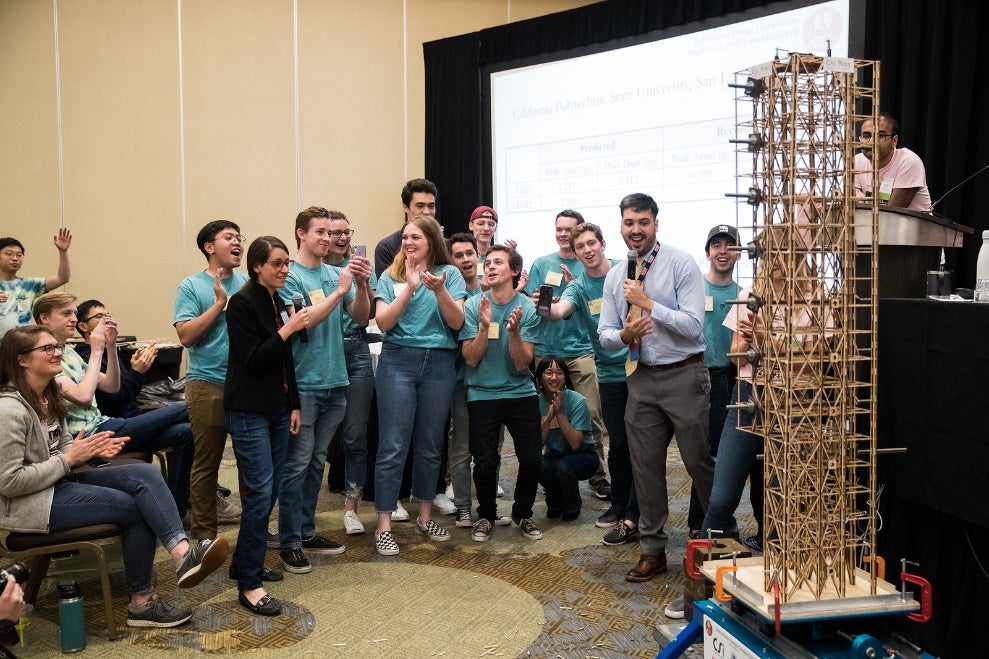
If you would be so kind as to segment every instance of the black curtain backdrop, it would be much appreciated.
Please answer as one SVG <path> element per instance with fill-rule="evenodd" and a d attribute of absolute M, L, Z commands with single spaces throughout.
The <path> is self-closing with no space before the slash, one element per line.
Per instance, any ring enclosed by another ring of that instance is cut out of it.
<path fill-rule="evenodd" d="M 441 220 L 448 233 L 465 230 L 471 210 L 479 204 L 492 204 L 487 192 L 491 169 L 483 154 L 482 67 L 635 36 L 755 8 L 772 8 L 779 0 L 612 0 L 585 7 L 424 44 L 426 112 L 425 176 L 437 184 L 440 191 Z M 936 199 L 989 162 L 989 135 L 978 115 L 989 101 L 989 53 L 980 41 L 989 25 L 989 4 L 974 0 L 851 0 L 852 4 L 865 4 L 865 58 L 881 61 L 881 107 L 901 119 L 900 145 L 917 152 L 925 162 L 932 199 Z M 984 210 L 981 192 L 989 187 L 989 170 L 950 195 L 937 209 L 941 214 L 976 230 L 948 260 L 958 286 L 974 286 L 975 264 L 983 230 L 989 229 L 989 213 Z"/>
<path fill-rule="evenodd" d="M 780 4 L 772 0 L 611 0 L 582 8 L 424 44 L 426 96 L 425 175 L 440 187 L 441 216 L 447 234 L 465 230 L 471 209 L 488 203 L 490 167 L 483 154 L 482 68 L 506 62 L 631 37 L 749 9 Z M 881 61 L 881 108 L 900 118 L 900 145 L 917 152 L 926 163 L 928 183 L 934 201 L 989 162 L 989 136 L 978 110 L 989 103 L 989 49 L 981 41 L 989 24 L 989 3 L 972 0 L 851 0 L 853 5 L 864 6 L 864 57 Z M 989 592 L 985 546 L 989 530 L 919 506 L 912 514 L 905 510 L 892 511 L 882 538 L 891 580 L 896 582 L 899 558 L 915 556 L 924 564 L 914 571 L 934 580 L 935 621 L 925 626 L 903 620 L 903 632 L 930 651 L 948 656 L 963 656 L 982 642 L 975 619 L 958 615 L 963 611 L 984 611 Z M 973 286 L 982 230 L 989 229 L 989 214 L 983 206 L 982 193 L 989 188 L 989 170 L 950 195 L 937 209 L 941 214 L 976 230 L 948 260 L 958 286 Z"/>

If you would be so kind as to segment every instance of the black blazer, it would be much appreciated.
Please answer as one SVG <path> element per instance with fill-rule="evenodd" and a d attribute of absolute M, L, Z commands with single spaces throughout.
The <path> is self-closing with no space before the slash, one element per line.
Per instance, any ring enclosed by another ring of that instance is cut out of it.
<path fill-rule="evenodd" d="M 301 409 L 290 342 L 284 342 L 277 332 L 275 308 L 280 312 L 286 307 L 277 294 L 272 297 L 264 286 L 252 281 L 229 299 L 226 314 L 226 322 L 229 341 L 229 358 L 224 391 L 224 410 L 274 415 L 280 412 L 286 403 L 291 410 Z M 287 377 L 288 389 L 287 395 L 283 387 L 283 371 Z"/>

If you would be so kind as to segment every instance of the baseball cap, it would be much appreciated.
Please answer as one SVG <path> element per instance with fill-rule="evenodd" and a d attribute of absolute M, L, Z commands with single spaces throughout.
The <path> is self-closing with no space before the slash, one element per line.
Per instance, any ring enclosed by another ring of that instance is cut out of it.
<path fill-rule="evenodd" d="M 711 242 L 715 237 L 723 235 L 728 237 L 735 241 L 736 245 L 740 244 L 739 234 L 736 228 L 730 225 L 724 224 L 720 224 L 711 228 L 708 234 L 707 240 L 705 244 L 705 251 L 707 250 Z"/>
<path fill-rule="evenodd" d="M 470 220 L 474 220 L 485 215 L 490 216 L 496 222 L 498 222 L 498 216 L 495 210 L 489 206 L 479 206 L 471 213 Z"/>

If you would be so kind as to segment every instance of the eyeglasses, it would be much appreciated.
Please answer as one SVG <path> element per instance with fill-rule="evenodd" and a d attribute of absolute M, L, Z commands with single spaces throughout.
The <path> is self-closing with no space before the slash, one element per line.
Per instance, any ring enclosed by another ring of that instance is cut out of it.
<path fill-rule="evenodd" d="M 94 319 L 104 319 L 102 318 L 112 315 L 108 312 L 100 312 L 102 313 L 97 313 L 90 316 L 82 320 L 78 321 L 84 323 Z"/>
<path fill-rule="evenodd" d="M 37 351 L 44 351 L 47 356 L 54 356 L 55 352 L 64 353 L 65 344 L 47 344 L 23 351 L 23 354 L 26 354 Z"/>
<path fill-rule="evenodd" d="M 23 252 L 10 250 L 5 250 L 1 253 L 5 256 L 9 258 L 16 259 L 23 258 Z"/>
<path fill-rule="evenodd" d="M 222 239 L 227 242 L 232 244 L 237 243 L 243 244 L 247 240 L 246 236 L 238 234 L 225 234 L 218 236 L 209 242 L 214 242 L 219 239 Z"/>
<path fill-rule="evenodd" d="M 284 268 L 289 268 L 292 262 L 288 259 L 277 259 L 265 261 L 270 265 L 277 270 Z"/>
<path fill-rule="evenodd" d="M 356 231 L 352 229 L 347 229 L 345 230 L 334 230 L 329 232 L 329 235 L 333 238 L 339 238 L 343 236 L 350 238 Z"/>
<path fill-rule="evenodd" d="M 860 141 L 873 141 L 873 133 L 869 132 L 861 132 L 860 135 Z M 881 132 L 875 135 L 877 141 L 882 142 L 892 136 L 886 133 Z"/>

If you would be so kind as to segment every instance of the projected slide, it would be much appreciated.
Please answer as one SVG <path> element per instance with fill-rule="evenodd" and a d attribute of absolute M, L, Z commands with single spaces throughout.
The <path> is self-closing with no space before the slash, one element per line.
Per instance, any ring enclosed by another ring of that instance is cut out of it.
<path fill-rule="evenodd" d="M 825 55 L 829 39 L 833 56 L 848 56 L 848 0 L 838 0 L 717 28 L 587 56 L 494 73 L 491 82 L 494 203 L 500 215 L 498 238 L 515 238 L 526 262 L 556 249 L 552 222 L 558 211 L 572 207 L 603 228 L 610 257 L 623 258 L 627 250 L 620 238 L 618 204 L 625 193 L 644 192 L 653 196 L 660 206 L 659 239 L 690 252 L 706 270 L 703 249 L 707 230 L 716 223 L 751 224 L 751 209 L 723 196 L 748 186 L 736 183 L 736 146 L 727 141 L 735 137 L 735 90 L 726 87 L 736 72 L 773 59 L 777 49 Z M 751 155 L 743 155 L 741 171 L 749 171 Z"/>

